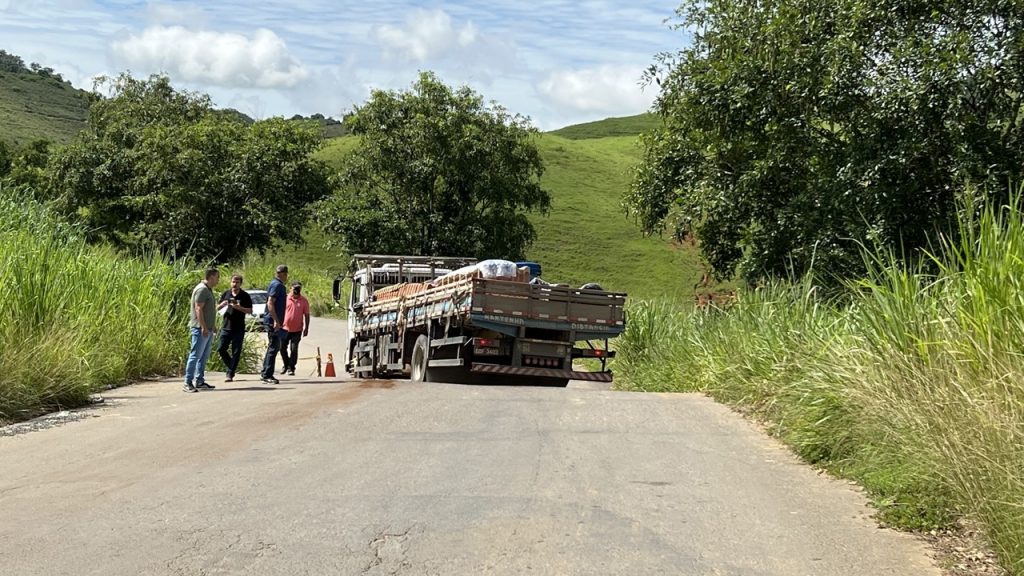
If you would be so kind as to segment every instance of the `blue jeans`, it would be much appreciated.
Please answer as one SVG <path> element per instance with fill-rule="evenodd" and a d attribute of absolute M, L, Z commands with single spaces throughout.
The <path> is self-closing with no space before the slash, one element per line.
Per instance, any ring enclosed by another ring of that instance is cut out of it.
<path fill-rule="evenodd" d="M 271 326 L 268 330 L 268 348 L 265 354 L 264 360 L 261 372 L 261 376 L 266 379 L 274 377 L 274 373 L 276 357 L 281 349 L 287 337 L 288 332 L 284 330 L 274 330 Z"/>
<path fill-rule="evenodd" d="M 185 384 L 192 384 L 195 377 L 195 382 L 205 382 L 205 367 L 212 348 L 213 336 L 212 331 L 204 338 L 200 328 L 191 328 L 191 345 L 185 371 Z"/>

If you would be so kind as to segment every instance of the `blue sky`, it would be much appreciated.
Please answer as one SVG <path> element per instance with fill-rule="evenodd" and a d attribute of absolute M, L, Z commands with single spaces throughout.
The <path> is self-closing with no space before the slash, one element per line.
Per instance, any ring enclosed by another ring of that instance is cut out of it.
<path fill-rule="evenodd" d="M 337 116 L 364 100 L 373 88 L 407 88 L 419 70 L 434 70 L 448 84 L 468 84 L 489 99 L 530 117 L 542 130 L 578 122 L 638 113 L 647 109 L 657 92 L 640 85 L 640 75 L 658 52 L 679 50 L 684 37 L 663 24 L 679 3 L 673 0 L 575 1 L 561 0 L 415 3 L 404 0 L 356 2 L 320 0 L 260 1 L 0 0 L 0 48 L 55 69 L 80 87 L 90 87 L 93 76 L 130 70 L 135 76 L 165 71 L 178 86 L 210 93 L 218 106 L 233 107 L 255 117 L 319 113 Z"/>

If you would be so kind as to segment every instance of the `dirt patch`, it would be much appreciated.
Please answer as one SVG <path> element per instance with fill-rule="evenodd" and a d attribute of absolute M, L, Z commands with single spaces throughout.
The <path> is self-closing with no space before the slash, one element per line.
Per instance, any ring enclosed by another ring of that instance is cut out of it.
<path fill-rule="evenodd" d="M 376 380 L 374 381 L 368 381 L 358 385 L 358 388 L 363 389 L 390 389 L 395 388 L 396 382 L 391 380 Z"/>
<path fill-rule="evenodd" d="M 13 436 L 44 430 L 64 425 L 69 423 L 96 417 L 100 415 L 96 408 L 106 407 L 102 398 L 95 398 L 90 406 L 81 408 L 50 413 L 24 422 L 5 424 L 0 421 L 0 437 Z"/>
<path fill-rule="evenodd" d="M 1009 573 L 1001 567 L 997 557 L 988 546 L 981 531 L 978 527 L 965 523 L 951 530 L 933 531 L 921 535 L 936 552 L 939 564 L 947 576 L 1005 576 Z"/>

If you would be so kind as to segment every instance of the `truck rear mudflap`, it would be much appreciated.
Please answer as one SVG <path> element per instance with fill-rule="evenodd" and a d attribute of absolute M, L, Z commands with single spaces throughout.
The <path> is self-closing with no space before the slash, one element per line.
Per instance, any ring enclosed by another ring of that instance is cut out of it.
<path fill-rule="evenodd" d="M 485 374 L 500 374 L 518 376 L 526 376 L 599 382 L 612 382 L 613 377 L 612 372 L 592 372 L 529 367 L 517 367 L 505 365 L 478 363 L 472 363 L 470 372 Z"/>

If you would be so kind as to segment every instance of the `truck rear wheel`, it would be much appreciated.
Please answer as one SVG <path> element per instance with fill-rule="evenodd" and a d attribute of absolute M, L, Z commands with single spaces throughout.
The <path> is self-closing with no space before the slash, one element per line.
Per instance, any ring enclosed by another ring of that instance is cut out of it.
<path fill-rule="evenodd" d="M 411 381 L 424 382 L 428 381 L 427 377 L 429 358 L 429 341 L 427 335 L 419 335 L 414 344 L 411 359 Z"/>
<path fill-rule="evenodd" d="M 470 372 L 468 367 L 429 367 L 430 355 L 429 337 L 425 335 L 419 335 L 414 343 L 411 358 L 411 380 L 419 382 L 430 382 L 460 384 L 472 384 L 487 383 L 487 378 Z M 438 350 L 439 355 L 446 357 L 451 356 L 448 351 Z"/>

